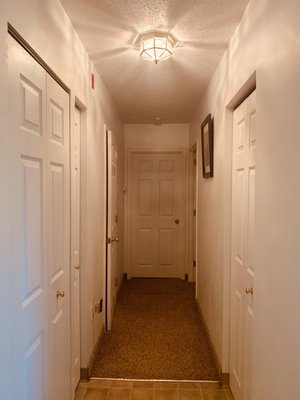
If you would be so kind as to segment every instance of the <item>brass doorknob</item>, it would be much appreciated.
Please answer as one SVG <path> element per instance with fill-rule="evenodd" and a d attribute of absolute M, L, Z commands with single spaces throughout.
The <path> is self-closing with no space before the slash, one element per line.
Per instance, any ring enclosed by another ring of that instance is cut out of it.
<path fill-rule="evenodd" d="M 250 288 L 245 288 L 245 293 L 248 294 L 253 294 L 254 292 L 253 288 L 252 287 Z"/>
<path fill-rule="evenodd" d="M 113 241 L 118 242 L 119 242 L 119 237 L 115 237 L 114 236 Z"/>
<path fill-rule="evenodd" d="M 57 299 L 59 297 L 64 297 L 65 296 L 65 292 L 63 291 L 59 291 L 59 289 L 56 293 L 56 294 Z"/>
<path fill-rule="evenodd" d="M 175 221 L 175 224 L 179 224 L 180 220 L 179 222 L 179 219 L 175 219 L 174 223 Z"/>

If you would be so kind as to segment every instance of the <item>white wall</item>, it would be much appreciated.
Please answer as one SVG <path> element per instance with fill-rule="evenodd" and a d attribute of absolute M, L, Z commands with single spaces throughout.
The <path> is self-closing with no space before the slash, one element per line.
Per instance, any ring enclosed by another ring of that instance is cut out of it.
<path fill-rule="evenodd" d="M 125 148 L 140 149 L 168 149 L 177 148 L 186 149 L 189 145 L 189 124 L 165 124 L 161 125 L 141 124 L 125 124 Z"/>
<path fill-rule="evenodd" d="M 104 162 L 105 148 L 104 123 L 113 131 L 117 142 L 120 161 L 119 186 L 123 187 L 122 163 L 123 157 L 123 126 L 111 99 L 103 83 L 98 75 L 74 29 L 60 4 L 57 0 L 0 0 L 0 72 L 1 101 L 0 108 L 1 136 L 1 168 L 1 187 L 5 188 L 5 181 L 8 176 L 5 166 L 5 135 L 10 134 L 6 131 L 7 121 L 7 114 L 5 96 L 7 77 L 6 51 L 5 44 L 7 37 L 7 22 L 11 23 L 14 27 L 64 82 L 70 89 L 71 106 L 75 105 L 75 96 L 86 108 L 84 115 L 84 132 L 82 152 L 83 156 L 82 171 L 82 218 L 81 297 L 82 302 L 81 349 L 81 366 L 86 367 L 90 356 L 104 322 L 104 313 L 97 315 L 91 321 L 91 307 L 98 300 L 104 297 L 104 272 L 105 218 L 104 196 L 105 192 L 105 179 Z M 1 245 L 6 243 L 9 238 L 9 230 L 1 225 Z M 7 211 L 7 195 L 1 197 L 1 211 Z M 9 257 L 8 248 L 2 252 L 6 264 L 6 272 L 9 268 Z M 95 75 L 95 91 L 90 89 L 90 76 L 93 71 Z M 5 314 L 5 305 L 9 296 L 1 302 L 1 316 Z M 4 282 L 8 291 L 10 275 L 6 273 Z M 122 260 L 123 248 L 121 244 L 118 257 Z M 123 220 L 120 200 L 119 206 L 120 212 L 120 221 Z M 1 361 L 3 347 L 1 342 Z M 5 330 L 10 326 L 5 323 Z M 122 230 L 122 222 L 119 229 Z"/>
<path fill-rule="evenodd" d="M 256 70 L 257 94 L 257 175 L 256 198 L 256 265 L 254 295 L 255 326 L 254 335 L 254 400 L 295 399 L 299 397 L 300 383 L 299 363 L 300 355 L 300 322 L 299 315 L 300 293 L 298 288 L 300 279 L 300 215 L 299 211 L 300 197 L 300 71 L 300 2 L 296 0 L 252 0 L 229 46 L 196 110 L 191 127 L 191 145 L 200 133 L 200 126 L 207 113 L 212 112 L 215 124 L 215 177 L 210 180 L 199 179 L 199 249 L 200 267 L 198 285 L 199 301 L 224 370 L 228 372 L 228 303 L 224 291 L 228 291 L 229 273 L 229 256 L 228 249 L 230 233 L 230 151 L 231 113 L 225 108 L 250 76 Z"/>

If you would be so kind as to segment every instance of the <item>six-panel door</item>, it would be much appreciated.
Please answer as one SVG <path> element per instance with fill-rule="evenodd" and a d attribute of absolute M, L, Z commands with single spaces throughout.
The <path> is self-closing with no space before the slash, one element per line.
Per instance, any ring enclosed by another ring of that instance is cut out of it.
<path fill-rule="evenodd" d="M 69 348 L 68 343 L 70 332 L 69 307 L 70 217 L 69 140 L 69 96 L 24 49 L 9 37 L 8 41 L 10 105 L 10 145 L 8 150 L 10 154 L 11 188 L 12 195 L 11 202 L 13 263 L 12 268 L 14 277 L 11 310 L 13 318 L 13 369 L 17 385 L 13 389 L 15 398 L 27 400 L 55 399 L 68 400 L 70 393 L 69 370 Z"/>
<path fill-rule="evenodd" d="M 129 275 L 135 277 L 183 277 L 183 218 L 184 168 L 183 154 L 179 153 L 133 153 L 131 157 L 129 205 L 129 215 L 131 227 L 129 241 Z"/>

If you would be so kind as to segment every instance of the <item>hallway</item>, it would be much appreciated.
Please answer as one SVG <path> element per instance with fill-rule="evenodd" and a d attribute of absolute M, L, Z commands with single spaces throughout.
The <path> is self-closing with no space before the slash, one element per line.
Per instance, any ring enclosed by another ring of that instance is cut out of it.
<path fill-rule="evenodd" d="M 297 400 L 300 392 L 300 321 L 298 317 L 300 300 L 300 211 L 300 0 L 0 0 L 0 244 L 1 266 L 0 293 L 1 314 L 0 323 L 0 400 L 74 400 L 75 392 L 86 400 L 139 399 L 144 395 L 152 400 L 175 399 L 228 400 L 228 390 L 214 387 L 215 383 L 177 383 L 182 379 L 218 379 L 228 382 L 235 400 Z M 138 281 L 149 294 L 140 296 L 136 278 L 177 278 L 176 288 L 155 293 Z M 101 339 L 100 354 L 93 372 L 109 380 L 83 382 L 90 374 Z M 146 376 L 151 382 L 146 384 L 116 380 L 127 377 L 136 380 Z M 213 349 L 217 371 L 204 332 L 203 325 Z M 175 379 L 175 383 L 154 382 L 157 376 L 164 380 Z M 151 315 L 155 318 L 153 328 L 146 320 Z M 121 372 L 120 357 L 128 363 Z M 124 276 L 129 278 L 121 294 Z M 135 311 L 127 317 L 130 304 Z M 199 324 L 198 309 L 204 323 Z M 177 293 L 185 292 L 183 301 Z"/>
<path fill-rule="evenodd" d="M 111 331 L 105 332 L 96 355 L 92 372 L 92 377 L 107 378 L 136 379 L 199 380 L 218 380 L 219 376 L 209 342 L 206 337 L 195 299 L 195 285 L 179 279 L 144 279 L 138 278 L 125 281 L 121 290 L 116 307 Z"/>

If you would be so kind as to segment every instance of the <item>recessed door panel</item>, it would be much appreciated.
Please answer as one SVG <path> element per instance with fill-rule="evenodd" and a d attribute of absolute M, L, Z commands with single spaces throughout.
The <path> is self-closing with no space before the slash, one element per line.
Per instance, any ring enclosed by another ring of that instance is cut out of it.
<path fill-rule="evenodd" d="M 51 282 L 54 283 L 56 278 L 60 277 L 63 272 L 64 260 L 64 167 L 61 165 L 52 164 L 50 167 L 50 202 L 49 206 L 51 211 L 50 212 L 51 240 L 52 239 L 51 253 L 52 259 L 51 258 L 52 277 Z"/>
<path fill-rule="evenodd" d="M 174 172 L 174 161 L 172 160 L 168 160 L 169 159 L 165 160 L 160 160 L 159 163 L 159 172 Z"/>
<path fill-rule="evenodd" d="M 42 165 L 41 160 L 23 157 L 22 156 L 21 161 L 22 174 L 24 179 L 22 183 L 23 191 L 22 201 L 24 208 L 23 214 L 24 218 L 23 224 L 24 228 L 24 246 L 23 250 L 24 268 L 24 300 L 22 304 L 23 308 L 27 307 L 40 294 L 43 287 L 43 222 L 42 215 L 43 211 L 42 196 Z"/>
<path fill-rule="evenodd" d="M 44 355 L 44 336 L 42 332 L 40 332 L 37 337 L 36 336 L 25 351 L 23 359 L 24 381 L 26 382 L 24 394 L 24 400 L 40 399 L 44 399 L 45 387 L 45 378 Z"/>
<path fill-rule="evenodd" d="M 159 213 L 161 217 L 166 216 L 174 216 L 174 180 L 160 180 L 159 183 Z"/>
<path fill-rule="evenodd" d="M 139 160 L 138 165 L 138 169 L 136 170 L 140 173 L 142 173 L 149 172 L 147 173 L 153 172 L 153 160 L 149 160 L 145 159 L 147 160 Z"/>
<path fill-rule="evenodd" d="M 37 135 L 42 136 L 42 94 L 41 89 L 28 79 L 24 76 L 22 74 L 20 78 L 21 94 L 21 127 L 28 132 Z"/>
<path fill-rule="evenodd" d="M 51 98 L 49 106 L 50 116 L 49 115 L 50 121 L 50 129 L 49 134 L 51 135 L 51 139 L 57 142 L 58 143 L 63 144 L 64 130 L 64 109 L 53 100 Z"/>
<path fill-rule="evenodd" d="M 143 267 L 143 268 L 147 267 L 148 268 L 152 267 L 153 263 L 153 248 L 154 250 L 153 241 L 153 233 L 152 229 L 138 229 L 137 236 L 138 240 L 137 245 L 137 264 L 139 268 Z"/>
<path fill-rule="evenodd" d="M 153 181 L 148 179 L 149 180 L 143 179 L 139 179 L 137 185 L 137 193 L 138 215 L 141 216 L 150 216 L 151 214 L 151 205 L 153 186 Z"/>
<path fill-rule="evenodd" d="M 159 240 L 160 238 L 159 247 L 159 262 L 161 267 L 165 268 L 172 267 L 174 264 L 174 231 L 170 229 L 161 229 L 159 233 Z"/>

